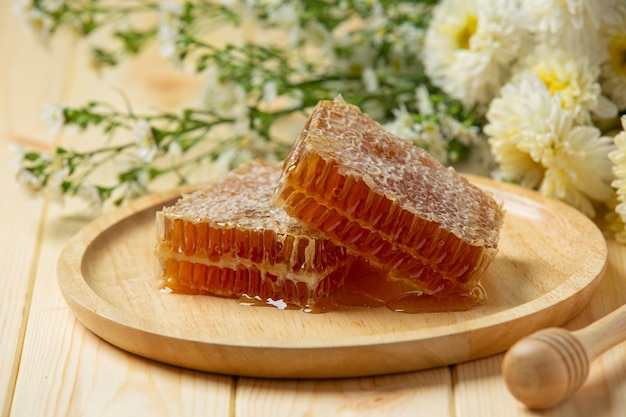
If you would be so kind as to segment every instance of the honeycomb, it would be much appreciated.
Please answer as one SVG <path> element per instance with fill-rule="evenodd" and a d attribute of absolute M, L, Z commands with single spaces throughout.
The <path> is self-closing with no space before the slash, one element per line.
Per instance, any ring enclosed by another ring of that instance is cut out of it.
<path fill-rule="evenodd" d="M 503 214 L 500 206 L 492 197 L 470 183 L 453 169 L 444 167 L 425 151 L 390 133 L 358 109 L 339 98 L 333 101 L 322 101 L 314 109 L 287 157 L 272 203 L 311 228 L 321 231 L 338 246 L 343 246 L 353 255 L 364 258 L 374 266 L 389 272 L 388 279 L 403 281 L 419 292 L 427 295 L 469 293 L 478 287 L 480 277 L 496 255 Z"/>
<path fill-rule="evenodd" d="M 281 171 L 279 163 L 255 161 L 232 172 L 206 189 L 184 196 L 177 203 L 156 213 L 157 241 L 155 253 L 160 262 L 164 287 L 175 292 L 191 294 L 209 294 L 271 303 L 280 300 L 288 306 L 311 310 L 342 284 L 352 259 L 343 247 L 338 247 L 318 233 L 308 229 L 281 209 L 271 206 L 269 201 Z"/>

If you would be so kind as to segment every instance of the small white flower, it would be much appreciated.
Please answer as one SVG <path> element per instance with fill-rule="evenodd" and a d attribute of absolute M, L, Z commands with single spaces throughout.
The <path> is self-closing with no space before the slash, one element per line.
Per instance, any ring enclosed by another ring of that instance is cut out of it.
<path fill-rule="evenodd" d="M 45 179 L 43 175 L 35 175 L 30 171 L 26 169 L 20 169 L 17 174 L 17 182 L 28 189 L 30 192 L 36 193 L 42 190 L 44 183 Z"/>
<path fill-rule="evenodd" d="M 407 111 L 406 107 L 403 106 L 393 111 L 394 116 L 394 120 L 385 126 L 391 133 L 427 150 L 430 154 L 443 163 L 447 163 L 446 141 L 439 127 L 436 123 L 428 122 L 416 123 L 412 115 Z"/>
<path fill-rule="evenodd" d="M 211 170 L 214 175 L 219 176 L 228 172 L 236 165 L 237 153 L 236 148 L 228 148 L 220 153 L 216 159 L 211 165 Z"/>
<path fill-rule="evenodd" d="M 245 88 L 240 84 L 234 81 L 222 78 L 218 67 L 213 66 L 206 69 L 206 78 L 202 100 L 205 107 L 219 116 L 224 118 L 243 119 L 247 118 L 249 113 L 249 108 L 247 102 L 247 94 Z"/>
<path fill-rule="evenodd" d="M 12 4 L 12 9 L 13 13 L 21 17 L 24 17 L 28 12 L 29 11 L 34 8 L 34 0 L 17 0 Z"/>
<path fill-rule="evenodd" d="M 62 203 L 65 192 L 64 188 L 64 183 L 70 172 L 69 168 L 66 162 L 60 160 L 56 160 L 52 165 L 52 171 L 49 176 L 47 183 L 47 189 L 49 190 L 52 200 L 58 203 Z"/>
<path fill-rule="evenodd" d="M 56 134 L 60 132 L 63 127 L 65 123 L 65 106 L 53 103 L 43 105 L 42 117 L 47 124 L 51 133 Z"/>
<path fill-rule="evenodd" d="M 361 37 L 359 38 L 348 34 L 336 38 L 335 49 L 345 51 L 330 63 L 331 67 L 329 71 L 335 71 L 347 74 L 351 76 L 361 76 L 365 68 L 374 67 L 377 54 L 374 46 L 368 39 Z"/>
<path fill-rule="evenodd" d="M 159 18 L 158 37 L 160 48 L 160 53 L 163 58 L 172 59 L 176 59 L 177 47 L 177 41 L 180 34 L 181 26 L 181 17 L 183 13 L 183 5 L 177 1 L 169 0 L 161 0 L 159 7 Z"/>
<path fill-rule="evenodd" d="M 448 153 L 446 149 L 447 141 L 439 125 L 433 122 L 423 121 L 423 122 L 415 125 L 415 130 L 417 134 L 417 138 L 412 142 L 415 144 L 425 149 L 434 157 L 442 163 L 447 165 L 449 162 L 448 157 Z"/>
<path fill-rule="evenodd" d="M 377 91 L 379 87 L 379 83 L 378 78 L 375 71 L 372 67 L 368 67 L 363 70 L 361 75 L 362 81 L 364 85 L 367 92 L 373 92 Z"/>
<path fill-rule="evenodd" d="M 290 45 L 296 45 L 300 38 L 301 34 L 300 17 L 303 11 L 302 5 L 297 1 L 293 1 L 289 2 L 283 2 L 274 10 L 270 13 L 268 21 L 284 30 L 287 34 L 287 38 Z"/>
<path fill-rule="evenodd" d="M 303 33 L 306 33 L 307 41 L 316 46 L 326 58 L 331 57 L 335 55 L 334 47 L 333 37 L 329 30 L 315 19 L 311 19 L 308 23 Z"/>
<path fill-rule="evenodd" d="M 42 0 L 40 3 L 40 7 L 44 10 L 50 13 L 53 13 L 59 11 L 63 6 L 65 2 L 64 0 Z"/>
<path fill-rule="evenodd" d="M 169 144 L 167 152 L 170 157 L 175 161 L 179 161 L 183 154 L 183 152 L 182 147 L 178 141 L 174 141 Z"/>
<path fill-rule="evenodd" d="M 263 96 L 265 100 L 268 104 L 272 104 L 276 98 L 278 94 L 277 82 L 273 81 L 268 81 L 264 84 L 263 89 Z"/>
<path fill-rule="evenodd" d="M 36 36 L 41 42 L 47 42 L 51 36 L 54 25 L 54 19 L 47 13 L 35 8 L 26 9 L 25 16 L 25 22 L 28 30 Z"/>
<path fill-rule="evenodd" d="M 415 61 L 422 58 L 422 53 L 424 45 L 425 30 L 416 26 L 410 22 L 402 22 L 394 31 L 395 36 L 390 46 L 390 60 L 391 65 L 396 66 L 400 69 L 408 69 L 413 66 Z"/>
<path fill-rule="evenodd" d="M 20 144 L 16 142 L 10 142 L 7 147 L 9 152 L 13 153 L 15 155 L 11 164 L 15 171 L 15 172 L 19 172 L 23 163 L 26 152 L 25 148 Z"/>
<path fill-rule="evenodd" d="M 413 116 L 408 111 L 405 106 L 401 106 L 401 107 L 392 111 L 394 116 L 394 120 L 386 125 L 385 124 L 385 128 L 394 134 L 398 136 L 408 140 L 412 140 L 412 136 L 414 135 L 415 123 Z"/>
<path fill-rule="evenodd" d="M 133 133 L 135 136 L 135 142 L 137 146 L 136 156 L 144 162 L 149 163 L 153 161 L 157 153 L 158 149 L 157 144 L 156 144 L 150 123 L 146 119 L 138 120 L 133 128 Z"/>
<path fill-rule="evenodd" d="M 415 94 L 416 96 L 417 108 L 419 113 L 423 115 L 431 115 L 435 113 L 435 109 L 428 90 L 423 84 L 417 87 Z"/>
<path fill-rule="evenodd" d="M 78 188 L 76 195 L 85 202 L 90 215 L 98 215 L 102 212 L 103 206 L 103 201 L 99 191 L 97 187 L 93 185 L 89 184 L 83 183 Z"/>

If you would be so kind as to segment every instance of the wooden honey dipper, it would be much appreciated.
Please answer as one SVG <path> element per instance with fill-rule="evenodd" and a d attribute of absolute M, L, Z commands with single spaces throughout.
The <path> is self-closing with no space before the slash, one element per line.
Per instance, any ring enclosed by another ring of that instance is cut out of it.
<path fill-rule="evenodd" d="M 551 407 L 566 399 L 581 387 L 587 378 L 591 362 L 608 349 L 626 340 L 626 304 L 601 319 L 582 329 L 571 332 L 562 328 L 550 328 L 539 331 L 519 341 L 509 349 L 504 358 L 503 365 L 503 377 L 510 392 L 520 401 L 529 407 L 538 409 Z"/>

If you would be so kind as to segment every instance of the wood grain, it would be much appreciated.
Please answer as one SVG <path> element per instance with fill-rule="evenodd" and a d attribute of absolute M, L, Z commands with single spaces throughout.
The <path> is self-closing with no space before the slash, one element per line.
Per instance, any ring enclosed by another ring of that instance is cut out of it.
<path fill-rule="evenodd" d="M 0 217 L 13 220 L 3 222 L 0 244 L 0 251 L 3 255 L 0 259 L 1 282 L 0 301 L 0 331 L 2 348 L 0 351 L 0 415 L 5 415 L 8 409 L 15 379 L 17 375 L 22 345 L 34 279 L 32 265 L 36 258 L 39 248 L 38 236 L 44 202 L 18 191 L 12 166 L 14 156 L 10 154 L 5 146 L 0 149 L 0 190 L 10 190 L 15 197 L 11 203 L 4 202 L 0 204 Z"/>
<path fill-rule="evenodd" d="M 238 380 L 236 407 L 238 417 L 279 416 L 305 416 L 316 417 L 339 416 L 412 416 L 419 410 L 420 415 L 432 417 L 446 417 L 454 414 L 449 394 L 452 384 L 449 370 L 444 367 L 419 372 L 364 378 L 354 378 L 331 380 L 275 380 L 242 378 Z"/>
<path fill-rule="evenodd" d="M 158 277 L 154 276 L 155 260 L 152 250 L 155 244 L 154 213 L 164 205 L 171 204 L 172 198 L 157 195 L 129 205 L 92 223 L 70 242 L 62 254 L 58 269 L 60 286 L 70 306 L 87 327 L 113 344 L 136 354 L 175 365 L 228 374 L 268 377 L 347 377 L 411 371 L 460 362 L 500 352 L 538 326 L 561 325 L 586 304 L 599 283 L 606 261 L 606 243 L 596 226 L 574 209 L 522 189 L 473 176 L 473 181 L 493 192 L 507 210 L 499 254 L 483 280 L 491 299 L 485 306 L 465 312 L 409 315 L 394 313 L 385 309 L 343 309 L 332 313 L 315 315 L 269 308 L 246 308 L 229 299 L 161 293 L 158 289 Z"/>
<path fill-rule="evenodd" d="M 20 188 L 16 180 L 16 154 L 10 151 L 9 144 L 41 130 L 40 125 L 33 121 L 25 122 L 26 114 L 24 107 L 45 97 L 40 85 L 21 83 L 25 78 L 24 69 L 40 61 L 43 56 L 36 54 L 26 55 L 26 50 L 31 50 L 35 45 L 32 39 L 24 38 L 20 44 L 21 50 L 11 43 L 15 41 L 12 33 L 21 32 L 20 24 L 10 11 L 9 2 L 1 2 L 0 7 L 0 63 L 0 115 L 0 188 L 4 198 L 0 205 L 0 217 L 2 221 L 2 236 L 0 243 L 0 331 L 0 416 L 9 415 L 15 381 L 18 375 L 22 345 L 30 307 L 35 271 L 34 267 L 40 246 L 40 231 L 45 203 L 43 199 L 33 197 Z M 35 140 L 31 139 L 31 145 L 41 146 L 51 141 L 48 135 Z M 7 64 L 16 60 L 25 65 L 23 69 Z M 41 107 L 37 106 L 36 112 L 40 115 Z M 24 87 L 20 92 L 15 90 Z"/>

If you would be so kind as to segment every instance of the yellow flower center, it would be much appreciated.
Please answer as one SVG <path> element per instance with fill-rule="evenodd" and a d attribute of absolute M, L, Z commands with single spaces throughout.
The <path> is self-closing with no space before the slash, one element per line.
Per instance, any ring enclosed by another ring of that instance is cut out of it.
<path fill-rule="evenodd" d="M 467 17 L 466 25 L 457 33 L 457 43 L 460 49 L 469 49 L 470 45 L 470 40 L 472 36 L 476 33 L 477 25 L 477 20 L 476 16 L 470 14 Z"/>
<path fill-rule="evenodd" d="M 615 72 L 618 73 L 626 74 L 626 36 L 620 36 L 612 39 L 609 44 L 610 63 Z"/>
<path fill-rule="evenodd" d="M 558 92 L 566 89 L 569 85 L 568 80 L 559 77 L 559 75 L 554 71 L 546 69 L 538 68 L 536 70 L 536 74 L 545 85 L 553 96 Z"/>

